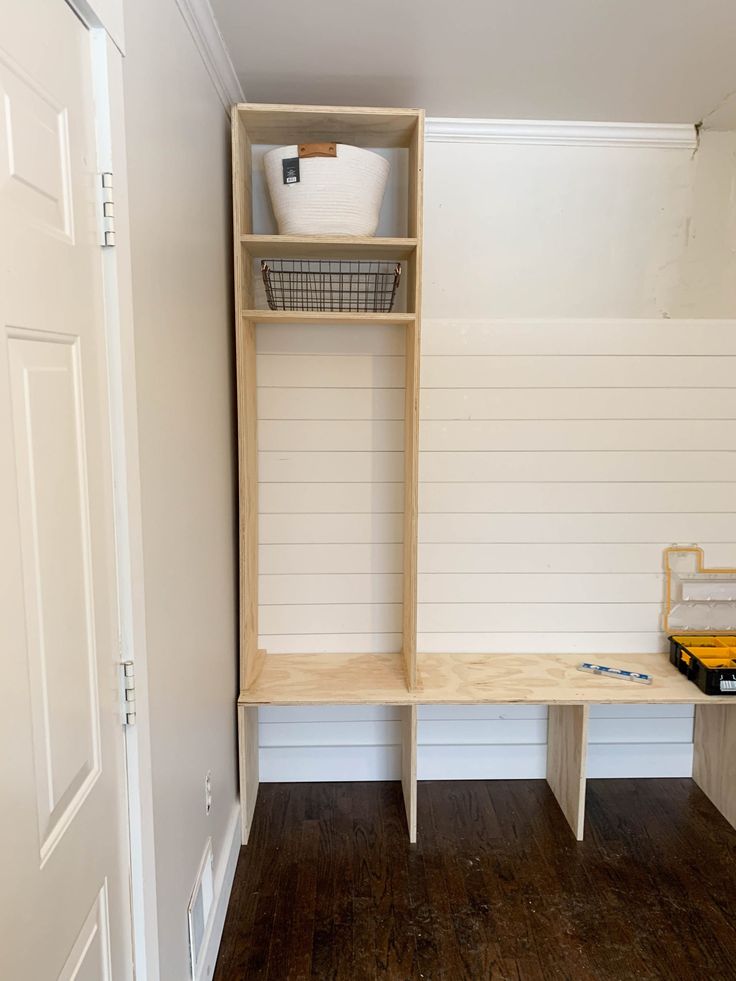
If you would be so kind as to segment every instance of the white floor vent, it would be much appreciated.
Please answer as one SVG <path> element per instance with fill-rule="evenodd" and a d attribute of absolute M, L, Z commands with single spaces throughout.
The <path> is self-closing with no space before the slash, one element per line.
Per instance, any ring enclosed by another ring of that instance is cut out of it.
<path fill-rule="evenodd" d="M 214 867 L 212 845 L 212 840 L 208 839 L 189 903 L 188 908 L 189 941 L 192 978 L 196 981 L 200 981 L 201 958 L 204 952 L 204 942 L 213 906 L 214 884 Z"/>

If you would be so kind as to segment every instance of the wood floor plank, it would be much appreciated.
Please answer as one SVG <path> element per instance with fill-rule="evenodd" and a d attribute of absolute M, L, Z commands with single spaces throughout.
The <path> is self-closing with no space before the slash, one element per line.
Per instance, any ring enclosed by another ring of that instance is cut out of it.
<path fill-rule="evenodd" d="M 736 981 L 736 833 L 691 780 L 590 780 L 585 841 L 576 843 L 545 781 L 464 781 L 419 784 L 419 839 L 414 847 L 407 842 L 399 783 L 261 785 L 250 843 L 241 852 L 214 981 L 542 981 L 665 981 L 693 979 Z"/>

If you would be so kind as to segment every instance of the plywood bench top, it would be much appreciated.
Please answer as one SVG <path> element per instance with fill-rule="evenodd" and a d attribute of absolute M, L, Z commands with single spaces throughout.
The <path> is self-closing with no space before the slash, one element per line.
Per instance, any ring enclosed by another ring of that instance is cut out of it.
<path fill-rule="evenodd" d="M 557 705 L 594 704 L 736 704 L 736 696 L 708 697 L 674 668 L 665 654 L 520 654 L 441 654 L 418 654 L 418 689 L 410 692 L 406 688 L 400 655 L 346 654 L 267 654 L 255 685 L 240 694 L 239 703 L 249 705 L 356 704 L 491 704 L 517 703 Z M 655 681 L 648 686 L 602 677 L 576 670 L 583 660 L 653 675 Z"/>

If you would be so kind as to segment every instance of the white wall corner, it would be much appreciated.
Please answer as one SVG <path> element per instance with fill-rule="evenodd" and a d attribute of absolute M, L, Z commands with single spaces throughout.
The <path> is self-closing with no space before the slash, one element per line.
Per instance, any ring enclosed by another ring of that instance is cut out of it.
<path fill-rule="evenodd" d="M 433 117 L 426 120 L 425 134 L 427 142 L 492 143 L 575 146 L 640 147 L 683 149 L 694 150 L 697 144 L 695 125 L 681 124 L 617 123 L 532 120 L 505 120 Z"/>
<path fill-rule="evenodd" d="M 221 853 L 216 859 L 213 909 L 209 921 L 208 931 L 203 944 L 204 955 L 200 960 L 197 981 L 205 981 L 213 976 L 221 940 L 241 845 L 240 805 L 237 801 L 233 807 L 228 823 Z"/>
<path fill-rule="evenodd" d="M 245 101 L 244 94 L 228 50 L 217 23 L 209 0 L 174 0 L 187 26 L 225 109 L 229 113 L 233 104 Z"/>
<path fill-rule="evenodd" d="M 731 131 L 736 130 L 736 91 L 730 93 L 721 100 L 716 107 L 712 110 L 703 118 L 702 123 L 703 128 L 707 130 L 726 131 Z"/>

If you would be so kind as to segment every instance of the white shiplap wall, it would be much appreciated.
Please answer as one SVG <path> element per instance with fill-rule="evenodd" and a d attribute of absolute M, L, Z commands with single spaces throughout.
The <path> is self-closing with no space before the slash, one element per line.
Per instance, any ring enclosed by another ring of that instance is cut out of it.
<path fill-rule="evenodd" d="M 419 650 L 607 653 L 661 650 L 662 547 L 673 542 L 700 542 L 713 564 L 734 563 L 736 545 L 736 322 L 694 320 L 424 321 L 423 333 L 420 459 Z M 403 336 L 400 328 L 259 327 L 258 348 L 262 645 L 274 652 L 396 650 L 400 647 L 402 498 Z M 398 719 L 392 708 L 266 708 L 261 711 L 261 759 L 263 780 L 388 778 L 398 776 Z M 544 776 L 547 711 L 537 706 L 426 707 L 420 710 L 420 778 Z M 689 775 L 693 713 L 688 707 L 601 707 L 592 713 L 590 775 Z"/>

